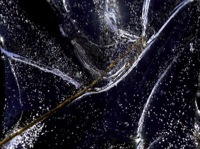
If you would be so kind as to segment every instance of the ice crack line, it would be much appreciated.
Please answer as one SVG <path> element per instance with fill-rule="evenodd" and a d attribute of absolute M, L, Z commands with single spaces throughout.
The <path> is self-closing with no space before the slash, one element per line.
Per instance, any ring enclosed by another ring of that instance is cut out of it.
<path fill-rule="evenodd" d="M 51 73 L 62 78 L 63 80 L 67 81 L 72 84 L 77 88 L 81 87 L 80 86 L 79 82 L 75 81 L 73 78 L 69 77 L 69 76 L 58 69 L 54 69 L 46 67 L 46 68 L 42 66 L 40 65 L 42 64 L 37 64 L 33 62 L 32 62 L 28 59 L 17 54 L 11 52 L 7 52 L 9 51 L 2 49 L 4 48 L 0 48 L 1 52 L 13 60 L 29 65 L 39 69 L 45 72 Z"/>

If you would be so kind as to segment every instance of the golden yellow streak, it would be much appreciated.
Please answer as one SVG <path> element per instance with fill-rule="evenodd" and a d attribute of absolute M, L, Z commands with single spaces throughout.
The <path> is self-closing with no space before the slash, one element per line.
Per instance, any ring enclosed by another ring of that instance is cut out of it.
<path fill-rule="evenodd" d="M 63 102 L 51 110 L 34 120 L 30 123 L 24 127 L 20 129 L 16 132 L 12 134 L 6 138 L 1 141 L 0 142 L 0 146 L 1 146 L 7 143 L 15 137 L 21 134 L 25 131 L 33 126 L 38 123 L 46 119 L 52 115 L 56 112 L 61 109 L 67 105 L 68 105 L 77 98 L 81 96 L 85 93 L 95 85 L 99 82 L 101 81 L 101 80 L 110 70 L 111 69 L 122 59 L 129 54 L 132 50 L 132 49 L 141 44 L 142 44 L 143 39 L 141 38 L 139 38 L 129 49 L 112 63 L 108 66 L 106 70 L 95 80 L 90 84 L 82 90 L 78 92 L 72 96 L 63 101 Z"/>

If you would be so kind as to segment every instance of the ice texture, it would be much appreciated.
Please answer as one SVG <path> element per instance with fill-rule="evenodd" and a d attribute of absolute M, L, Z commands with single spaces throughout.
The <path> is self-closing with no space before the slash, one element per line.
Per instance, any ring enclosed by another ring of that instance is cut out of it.
<path fill-rule="evenodd" d="M 6 98 L 1 99 L 3 104 L 0 132 L 1 140 L 18 131 L 28 124 L 89 85 L 95 80 L 102 78 L 85 93 L 47 119 L 35 125 L 2 146 L 2 148 L 16 149 L 21 148 L 40 148 L 44 146 L 48 148 L 93 149 L 113 149 L 117 148 L 128 149 L 157 149 L 174 148 L 181 149 L 185 148 L 196 149 L 200 148 L 200 113 L 199 109 L 200 99 L 200 36 L 199 32 L 200 18 L 200 2 L 195 0 L 65 0 L 0 0 L 0 50 L 5 67 L 6 93 Z"/>

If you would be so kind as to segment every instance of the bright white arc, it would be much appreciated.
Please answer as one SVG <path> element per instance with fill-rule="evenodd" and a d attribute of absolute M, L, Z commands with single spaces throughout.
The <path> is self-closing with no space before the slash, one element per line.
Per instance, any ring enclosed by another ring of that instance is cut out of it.
<path fill-rule="evenodd" d="M 149 39 L 147 43 L 149 43 L 155 40 L 160 34 L 170 21 L 177 15 L 180 10 L 188 4 L 194 1 L 195 0 L 185 0 L 179 4 L 174 10 L 174 11 L 170 17 L 169 18 L 160 29 L 160 30 Z"/>
<path fill-rule="evenodd" d="M 145 116 L 148 110 L 148 108 L 150 104 L 152 97 L 157 90 L 158 87 L 165 77 L 167 73 L 176 60 L 177 58 L 176 56 L 167 68 L 162 74 L 157 81 L 152 90 L 143 109 L 141 116 L 138 123 L 138 128 L 137 130 L 138 136 L 142 142 L 142 138 L 141 134 L 142 130 L 144 124 Z"/>
<path fill-rule="evenodd" d="M 80 84 L 76 81 L 58 69 L 45 68 L 41 66 L 39 65 L 41 64 L 37 64 L 32 62 L 28 59 L 26 58 L 11 52 L 5 50 L 1 48 L 0 47 L 1 52 L 7 56 L 7 57 L 12 59 L 13 60 L 29 65 L 39 69 L 42 71 L 49 73 L 51 73 L 62 78 L 63 80 L 67 81 L 72 84 L 77 88 L 80 87 Z"/>

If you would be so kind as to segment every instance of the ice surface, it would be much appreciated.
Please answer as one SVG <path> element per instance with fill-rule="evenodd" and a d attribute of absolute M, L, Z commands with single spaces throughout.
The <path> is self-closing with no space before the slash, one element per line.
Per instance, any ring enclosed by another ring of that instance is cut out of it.
<path fill-rule="evenodd" d="M 67 106 L 48 119 L 33 126 L 7 143 L 2 146 L 5 148 L 40 148 L 43 144 L 49 148 L 108 148 L 136 148 L 140 149 L 147 148 L 151 149 L 170 148 L 199 148 L 199 117 L 198 102 L 199 98 L 198 83 L 200 66 L 199 37 L 199 2 L 194 0 L 168 0 L 161 2 L 157 0 L 80 0 L 31 0 L 27 2 L 23 0 L 2 0 L 0 4 L 0 46 L 1 54 L 5 56 L 6 88 L 6 96 L 2 121 L 2 127 L 1 140 L 18 131 L 29 123 L 55 107 L 89 85 L 95 80 L 99 80 L 83 94 L 75 99 Z"/>

